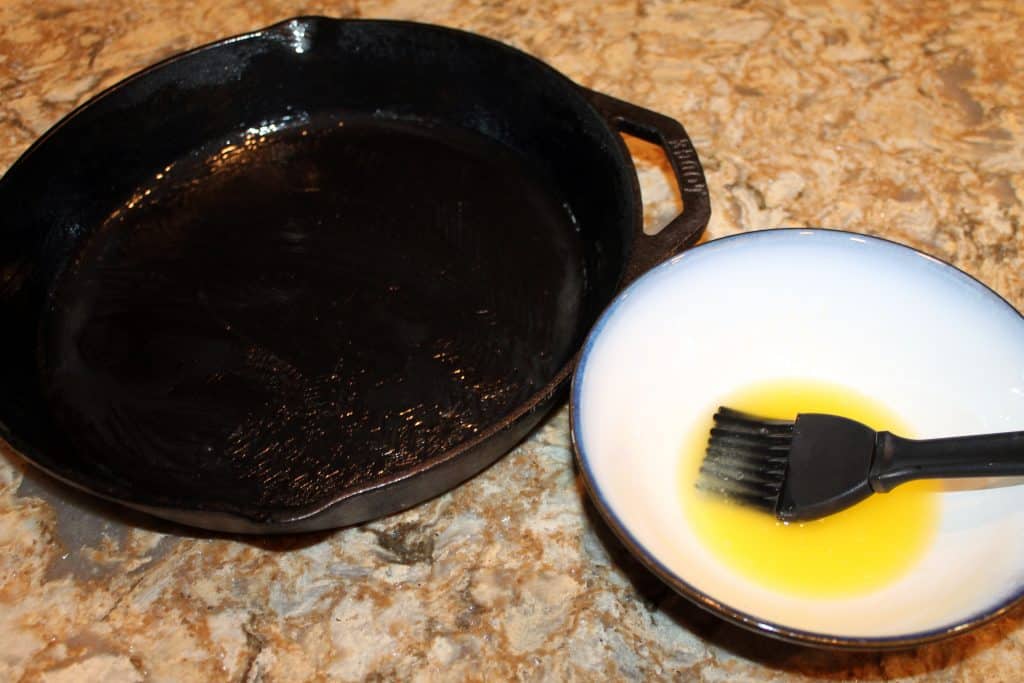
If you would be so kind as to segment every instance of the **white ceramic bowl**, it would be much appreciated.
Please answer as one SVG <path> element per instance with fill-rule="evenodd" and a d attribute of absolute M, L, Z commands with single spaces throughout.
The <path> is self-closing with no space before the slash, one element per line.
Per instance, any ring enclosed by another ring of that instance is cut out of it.
<path fill-rule="evenodd" d="M 802 598 L 769 590 L 737 574 L 704 548 L 683 517 L 679 490 L 680 444 L 718 398 L 761 380 L 799 376 L 839 384 L 882 401 L 922 438 L 1024 429 L 1024 318 L 995 293 L 954 267 L 894 242 L 832 230 L 786 229 L 745 233 L 703 244 L 650 271 L 625 290 L 602 315 L 582 351 L 572 390 L 573 437 L 582 474 L 595 503 L 617 534 L 646 565 L 679 592 L 731 621 L 786 639 L 826 646 L 878 649 L 907 646 L 959 633 L 1004 612 L 1024 594 L 1024 485 L 941 493 L 939 527 L 932 544 L 907 576 L 869 594 L 839 599 Z"/>

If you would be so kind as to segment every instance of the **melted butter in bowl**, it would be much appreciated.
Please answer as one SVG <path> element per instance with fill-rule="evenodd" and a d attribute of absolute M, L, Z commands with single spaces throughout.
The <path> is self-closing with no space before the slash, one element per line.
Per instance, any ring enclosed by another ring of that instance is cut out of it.
<path fill-rule="evenodd" d="M 804 597 L 846 597 L 875 591 L 905 575 L 922 557 L 934 538 L 938 524 L 938 484 L 924 481 L 908 483 L 885 495 L 876 495 L 840 513 L 809 522 L 785 523 L 760 511 L 696 490 L 695 485 L 711 425 L 712 406 L 707 420 L 687 437 L 681 460 L 680 495 L 683 512 L 699 541 L 728 566 L 757 583 L 771 589 Z M 725 398 L 724 405 L 764 418 L 794 420 L 798 412 L 819 412 L 846 416 L 880 430 L 888 430 L 901 435 L 911 435 L 900 418 L 877 401 L 846 388 L 814 380 L 781 380 L 758 383 Z"/>
<path fill-rule="evenodd" d="M 794 411 L 833 412 L 915 439 L 1024 429 L 1024 318 L 995 293 L 955 268 L 907 247 L 862 235 L 828 230 L 793 229 L 752 232 L 707 242 L 648 272 L 624 291 L 602 315 L 583 348 L 574 379 L 571 404 L 574 444 L 583 480 L 599 511 L 629 550 L 676 591 L 719 616 L 766 634 L 807 644 L 862 649 L 907 647 L 960 633 L 1008 610 L 1024 596 L 1024 485 L 985 486 L 981 481 L 905 485 L 816 525 L 781 529 L 770 516 L 691 498 L 692 482 L 716 406 L 725 405 L 770 416 L 791 417 Z"/>

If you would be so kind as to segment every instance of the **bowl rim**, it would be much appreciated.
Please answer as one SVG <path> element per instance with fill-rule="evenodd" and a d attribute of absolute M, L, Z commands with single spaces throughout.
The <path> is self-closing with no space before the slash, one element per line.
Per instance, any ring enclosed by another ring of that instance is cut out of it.
<path fill-rule="evenodd" d="M 591 352 L 606 325 L 623 303 L 634 295 L 636 289 L 686 258 L 688 254 L 711 246 L 720 247 L 723 242 L 758 240 L 776 234 L 805 235 L 812 238 L 819 233 L 826 235 L 826 239 L 849 239 L 871 242 L 888 249 L 893 248 L 927 259 L 958 276 L 966 284 L 982 290 L 1003 304 L 1024 324 L 1024 315 L 995 290 L 968 273 L 945 260 L 889 238 L 831 228 L 807 227 L 781 227 L 746 231 L 703 242 L 649 270 L 619 293 L 599 316 L 581 348 L 570 388 L 570 436 L 576 462 L 589 497 L 615 535 L 642 564 L 675 591 L 700 607 L 734 624 L 757 633 L 793 643 L 831 649 L 870 651 L 904 649 L 960 635 L 996 619 L 1006 613 L 1024 598 L 1024 582 L 1002 600 L 963 619 L 930 629 L 892 636 L 845 636 L 797 628 L 760 617 L 716 599 L 693 585 L 668 567 L 643 545 L 615 512 L 600 488 L 590 464 L 583 438 L 579 410 L 582 400 L 583 379 Z"/>

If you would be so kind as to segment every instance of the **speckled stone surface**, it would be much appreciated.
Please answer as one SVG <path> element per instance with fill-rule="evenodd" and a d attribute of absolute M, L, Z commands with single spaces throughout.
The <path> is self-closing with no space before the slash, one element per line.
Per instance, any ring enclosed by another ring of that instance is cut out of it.
<path fill-rule="evenodd" d="M 1024 677 L 1024 608 L 957 639 L 900 653 L 837 653 L 790 646 L 739 630 L 688 604 L 635 563 L 595 515 L 575 475 L 564 407 L 519 448 L 473 481 L 414 510 L 356 528 L 302 537 L 226 538 L 169 526 L 97 503 L 35 473 L 11 449 L 0 447 L 0 681 L 631 680 L 858 680 L 1015 681 Z M 0 5 L 0 169 L 5 168 L 55 121 L 96 92 L 144 66 L 180 50 L 299 14 L 416 19 L 473 30 L 524 48 L 584 84 L 677 118 L 686 124 L 705 165 L 713 203 L 710 238 L 756 227 L 817 225 L 846 228 L 898 239 L 952 262 L 990 285 L 1017 306 L 1024 306 L 1021 259 L 1024 242 L 1024 4 L 1011 2 L 712 2 L 560 0 L 544 3 L 474 0 L 321 2 L 177 0 L 1 0 Z M 652 226 L 665 222 L 676 210 L 662 160 L 649 146 L 634 143 Z"/>

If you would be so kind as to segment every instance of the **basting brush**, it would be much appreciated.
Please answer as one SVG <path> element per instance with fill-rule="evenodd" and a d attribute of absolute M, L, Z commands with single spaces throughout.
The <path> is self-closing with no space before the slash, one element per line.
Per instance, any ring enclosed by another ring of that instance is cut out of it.
<path fill-rule="evenodd" d="M 715 414 L 707 449 L 697 481 L 697 488 L 767 512 L 784 521 L 807 521 L 830 515 L 853 505 L 876 493 L 886 493 L 899 484 L 920 479 L 1014 476 L 1024 475 L 1024 431 L 926 440 L 909 440 L 886 431 L 877 431 L 846 417 L 814 413 L 800 414 L 792 421 L 761 418 L 721 406 Z"/>

